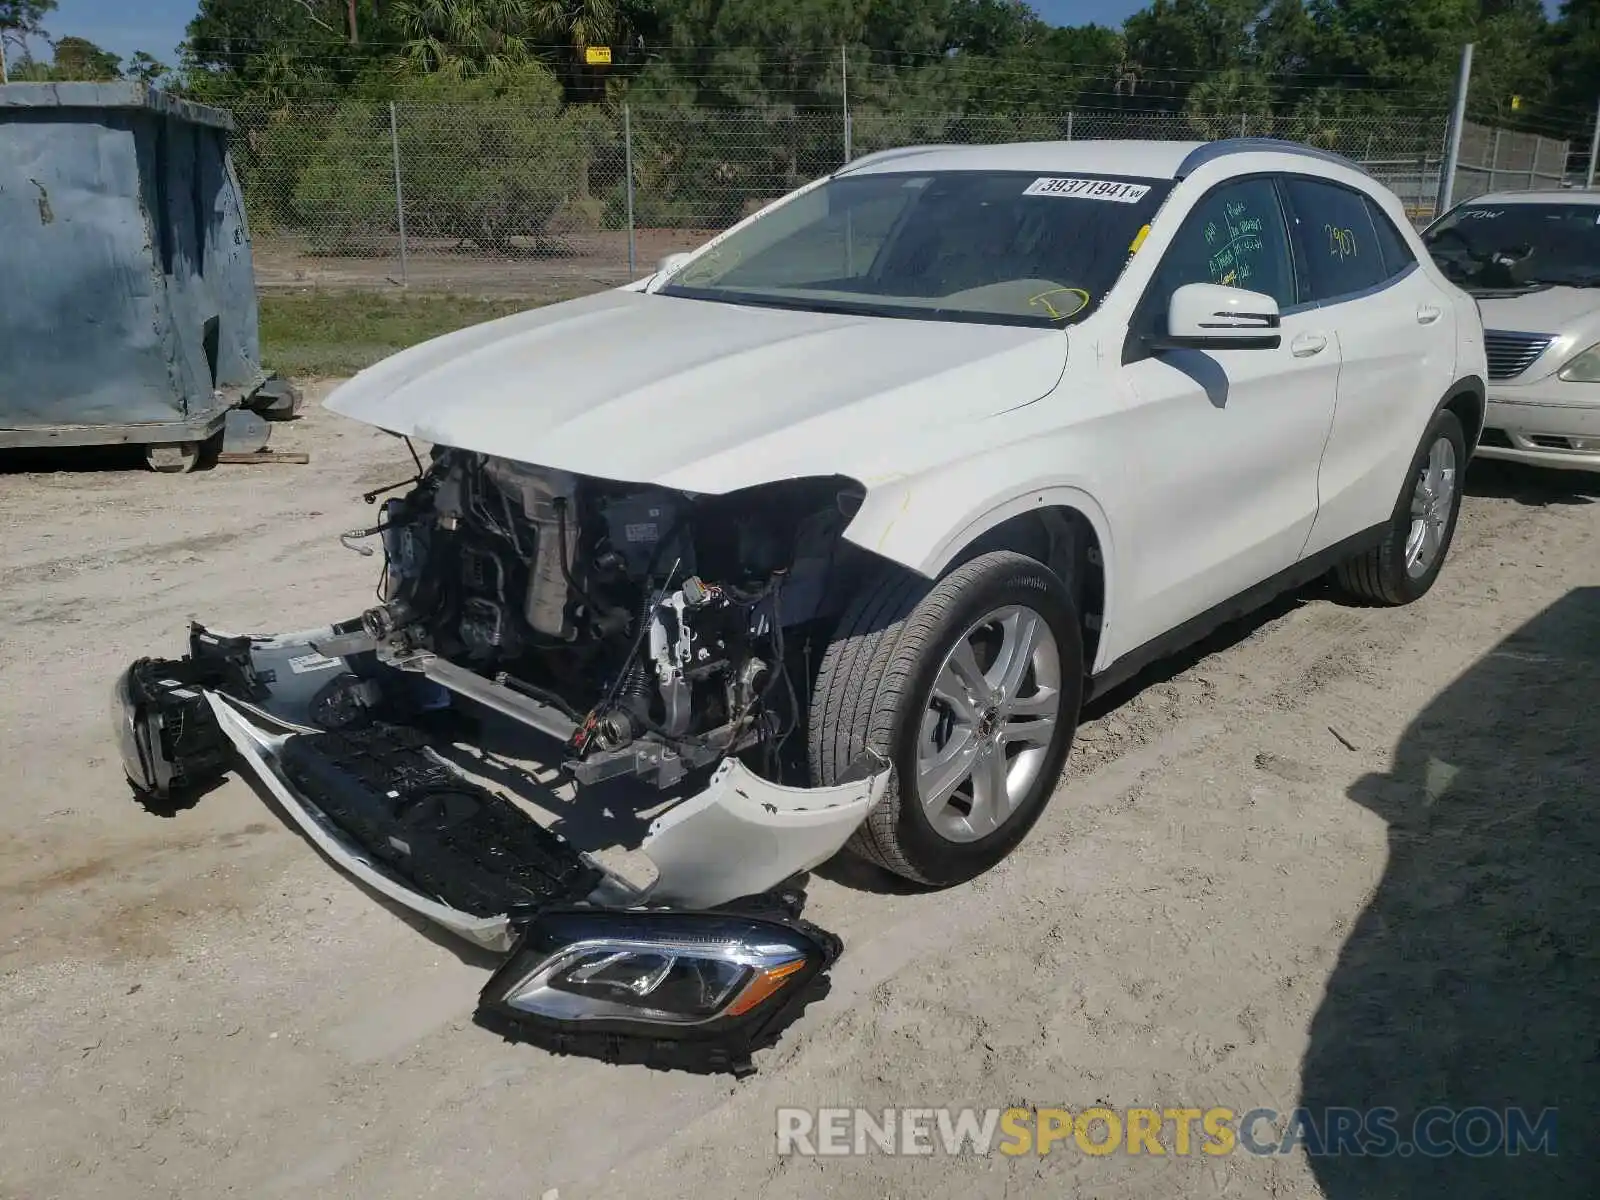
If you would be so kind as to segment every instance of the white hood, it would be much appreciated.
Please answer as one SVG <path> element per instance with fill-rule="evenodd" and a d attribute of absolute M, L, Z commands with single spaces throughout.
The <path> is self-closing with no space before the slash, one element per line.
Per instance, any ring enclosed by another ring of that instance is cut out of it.
<path fill-rule="evenodd" d="M 409 437 L 601 478 L 716 493 L 790 477 L 836 474 L 873 482 L 904 473 L 916 459 L 915 442 L 928 430 L 980 419 L 1038 400 L 1053 389 L 1064 371 L 1068 337 L 1060 330 L 797 312 L 690 300 L 618 290 L 516 315 L 423 343 L 364 371 L 332 393 L 325 406 L 336 413 Z"/>
<path fill-rule="evenodd" d="M 1579 326 L 1587 328 L 1600 323 L 1600 288 L 1552 287 L 1517 296 L 1485 296 L 1477 298 L 1485 329 L 1560 335 Z"/>

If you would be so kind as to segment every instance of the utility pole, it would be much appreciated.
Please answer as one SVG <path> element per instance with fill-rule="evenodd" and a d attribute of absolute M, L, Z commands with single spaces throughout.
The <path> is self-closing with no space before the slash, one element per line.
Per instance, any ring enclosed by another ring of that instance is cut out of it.
<path fill-rule="evenodd" d="M 398 136 L 397 106 L 392 100 L 389 105 L 395 192 L 401 275 L 401 287 L 409 287 L 408 249 L 400 147 Z"/>
<path fill-rule="evenodd" d="M 631 110 L 629 104 L 623 104 L 626 187 L 626 211 L 628 234 L 628 262 L 630 278 L 636 273 L 637 250 L 635 216 L 635 185 L 631 129 Z"/>
<path fill-rule="evenodd" d="M 1436 216 L 1445 214 L 1452 205 L 1454 178 L 1457 170 L 1464 124 L 1474 46 L 1471 42 L 1463 46 L 1454 104 L 1448 132 L 1445 157 L 1438 187 L 1436 203 Z"/>
<path fill-rule="evenodd" d="M 1597 102 L 1595 125 L 1591 141 L 1590 152 L 1586 178 L 1586 189 L 1593 189 L 1596 175 L 1596 161 L 1600 154 L 1600 102 Z"/>
<path fill-rule="evenodd" d="M 848 77 L 848 46 L 841 46 L 842 90 L 842 106 L 844 161 L 848 164 L 853 158 L 853 138 L 852 121 L 849 104 Z"/>

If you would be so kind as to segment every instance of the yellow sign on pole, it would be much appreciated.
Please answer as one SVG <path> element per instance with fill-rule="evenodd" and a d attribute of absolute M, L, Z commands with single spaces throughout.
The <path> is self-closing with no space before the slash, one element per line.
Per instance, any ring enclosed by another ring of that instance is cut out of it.
<path fill-rule="evenodd" d="M 592 66 L 611 65 L 612 61 L 612 49 L 608 46 L 586 46 L 585 51 L 585 63 Z"/>
<path fill-rule="evenodd" d="M 1513 95 L 1511 98 L 1511 107 L 1514 111 L 1520 109 L 1521 101 L 1520 95 Z"/>

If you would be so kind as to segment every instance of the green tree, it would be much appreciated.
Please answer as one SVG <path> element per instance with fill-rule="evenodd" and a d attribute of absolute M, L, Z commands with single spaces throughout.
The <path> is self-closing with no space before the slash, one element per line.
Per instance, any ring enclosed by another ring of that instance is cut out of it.
<path fill-rule="evenodd" d="M 357 0 L 357 14 L 364 41 L 352 46 L 346 27 L 347 0 L 199 0 L 198 12 L 189 24 L 184 50 L 185 90 L 200 99 L 225 103 L 238 96 L 278 103 L 291 97 L 311 97 L 350 93 L 384 67 L 396 36 L 389 19 L 393 0 Z"/>
<path fill-rule="evenodd" d="M 1273 97 L 1268 83 L 1260 74 L 1245 68 L 1233 67 L 1216 72 L 1188 89 L 1184 110 L 1194 134 L 1208 140 L 1239 136 L 1270 134 L 1274 132 Z"/>
<path fill-rule="evenodd" d="M 586 163 L 595 134 L 586 113 L 562 110 L 561 85 L 547 68 L 535 64 L 510 72 L 461 80 L 441 73 L 407 81 L 395 92 L 408 227 L 415 237 L 444 239 L 505 253 L 534 249 L 558 212 L 584 194 Z M 314 249 L 328 253 L 369 254 L 392 238 L 395 220 L 387 105 L 348 99 L 333 114 L 327 136 L 297 176 L 293 212 L 310 234 Z"/>
<path fill-rule="evenodd" d="M 1252 66 L 1252 31 L 1262 9 L 1261 0 L 1155 0 L 1150 6 L 1128 18 L 1123 28 L 1130 56 L 1144 72 L 1155 78 L 1198 77 L 1214 72 L 1245 69 Z"/>
<path fill-rule="evenodd" d="M 158 84 L 171 75 L 171 68 L 145 51 L 136 51 L 131 58 L 125 72 L 128 77 L 150 85 Z"/>
<path fill-rule="evenodd" d="M 120 57 L 107 51 L 82 37 L 65 36 L 54 42 L 54 61 L 50 76 L 56 80 L 101 81 L 118 79 L 123 76 Z"/>
<path fill-rule="evenodd" d="M 1312 69 L 1321 74 L 1363 78 L 1368 86 L 1406 91 L 1415 99 L 1448 97 L 1454 82 L 1460 48 L 1467 42 L 1475 42 L 1474 91 L 1484 95 L 1541 94 L 1548 88 L 1547 27 L 1540 0 L 1317 0 L 1311 0 L 1309 11 L 1319 33 Z"/>
<path fill-rule="evenodd" d="M 15 49 L 21 62 L 26 63 L 32 61 L 28 38 L 43 36 L 42 22 L 45 16 L 56 9 L 58 0 L 0 0 L 0 82 L 6 78 L 7 60 L 11 51 Z"/>
<path fill-rule="evenodd" d="M 1561 64 L 1551 97 L 1557 104 L 1587 111 L 1593 108 L 1600 93 L 1600 0 L 1565 0 L 1551 32 L 1550 43 L 1553 59 Z"/>
<path fill-rule="evenodd" d="M 422 74 L 441 72 L 458 79 L 514 73 L 540 58 L 552 58 L 558 47 L 580 48 L 590 45 L 608 45 L 623 29 L 624 10 L 617 0 L 398 0 L 393 16 L 406 44 L 406 56 L 414 72 Z M 563 65 L 576 61 L 570 52 L 560 54 Z"/>
<path fill-rule="evenodd" d="M 579 48 L 591 45 L 607 45 L 621 30 L 622 9 L 616 0 L 528 0 L 530 23 L 540 36 L 553 40 L 564 40 Z"/>
<path fill-rule="evenodd" d="M 411 68 L 418 76 L 441 71 L 459 79 L 510 74 L 524 69 L 534 59 L 534 30 L 527 0 L 398 0 L 395 20 L 406 42 L 406 57 Z"/>

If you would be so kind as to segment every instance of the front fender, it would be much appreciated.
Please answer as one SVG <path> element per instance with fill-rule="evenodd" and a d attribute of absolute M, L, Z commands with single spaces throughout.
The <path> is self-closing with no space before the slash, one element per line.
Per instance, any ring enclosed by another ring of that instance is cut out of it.
<path fill-rule="evenodd" d="M 1104 577 L 1100 659 L 1107 659 L 1116 608 L 1117 552 L 1112 525 L 1097 495 L 1103 493 L 1103 483 L 1086 475 L 1068 476 L 1048 464 L 1062 462 L 1058 440 L 1047 439 L 1032 445 L 1014 445 L 919 476 L 869 487 L 866 499 L 843 535 L 848 542 L 930 578 L 938 578 L 977 538 L 1006 521 L 1029 512 L 1057 506 L 1076 510 L 1088 520 L 1099 543 Z"/>

